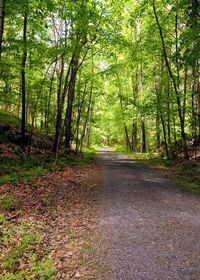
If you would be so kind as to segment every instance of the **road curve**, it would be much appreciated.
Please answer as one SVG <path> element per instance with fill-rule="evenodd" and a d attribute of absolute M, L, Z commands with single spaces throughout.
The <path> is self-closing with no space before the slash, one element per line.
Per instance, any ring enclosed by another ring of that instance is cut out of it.
<path fill-rule="evenodd" d="M 112 268 L 112 272 L 107 276 L 105 280 L 174 280 L 196 280 L 200 279 L 200 199 L 191 195 L 185 194 L 178 190 L 171 181 L 163 178 L 159 173 L 141 165 L 139 162 L 125 158 L 124 156 L 109 149 L 99 150 L 99 160 L 102 171 L 102 187 L 99 194 L 100 208 L 99 221 L 99 225 L 102 238 L 101 241 L 105 251 L 106 261 Z"/>

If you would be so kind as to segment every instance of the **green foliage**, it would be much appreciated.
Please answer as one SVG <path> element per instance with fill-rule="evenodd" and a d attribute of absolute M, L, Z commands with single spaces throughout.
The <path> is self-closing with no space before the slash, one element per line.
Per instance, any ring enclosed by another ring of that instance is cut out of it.
<path fill-rule="evenodd" d="M 2 233 L 1 242 L 7 244 L 6 246 L 12 245 L 12 250 L 10 250 L 2 256 L 2 265 L 3 271 L 1 279 L 11 279 L 15 280 L 20 279 L 41 279 L 46 280 L 51 278 L 55 272 L 51 258 L 48 256 L 48 252 L 43 251 L 43 255 L 39 254 L 38 251 L 39 247 L 42 246 L 42 240 L 39 232 L 34 229 L 31 224 L 24 224 L 19 228 L 15 227 L 7 222 L 6 222 L 2 229 Z M 25 268 L 21 267 L 20 263 L 25 262 Z"/>
<path fill-rule="evenodd" d="M 18 183 L 20 179 L 23 179 L 25 182 L 30 184 L 36 180 L 37 178 L 45 173 L 45 169 L 42 168 L 43 159 L 35 158 L 26 159 L 26 158 L 22 159 L 18 159 L 0 158 L 0 164 L 1 168 L 0 173 L 0 184 L 5 184 L 3 183 L 9 182 Z"/>
<path fill-rule="evenodd" d="M 75 153 L 73 152 L 67 155 L 65 150 L 62 150 L 55 165 L 55 161 L 56 159 L 54 155 L 46 157 L 36 157 L 17 159 L 12 159 L 0 157 L 0 184 L 4 184 L 8 182 L 12 182 L 17 185 L 20 180 L 24 180 L 28 184 L 35 187 L 35 182 L 37 178 L 43 175 L 49 171 L 61 170 L 67 165 L 75 165 L 80 166 L 86 164 L 91 164 L 95 161 L 96 155 L 95 150 L 88 150 L 84 153 Z"/>
<path fill-rule="evenodd" d="M 20 128 L 21 122 L 22 121 L 18 118 L 14 116 L 8 112 L 4 111 L 5 110 L 0 110 L 0 124 L 6 124 L 10 126 L 12 126 L 16 128 Z"/>
<path fill-rule="evenodd" d="M 10 195 L 5 197 L 4 196 L 1 200 L 0 198 L 0 203 L 2 208 L 7 211 L 10 211 L 14 209 L 17 203 L 17 201 L 15 197 Z"/>
<path fill-rule="evenodd" d="M 153 159 L 160 156 L 159 155 L 158 153 L 153 153 L 149 152 L 145 153 L 138 153 L 127 150 L 128 149 L 121 145 L 114 145 L 112 148 L 116 151 L 124 154 L 128 157 L 133 159 L 140 160 L 144 160 Z"/>
<path fill-rule="evenodd" d="M 0 225 L 4 224 L 5 222 L 6 224 L 6 220 L 3 214 L 1 212 L 0 214 Z"/>
<path fill-rule="evenodd" d="M 34 134 L 53 139 L 56 134 L 55 118 L 61 115 L 60 126 L 69 122 L 71 130 L 72 146 L 76 151 L 81 151 L 91 146 L 112 145 L 130 145 L 134 134 L 137 141 L 132 149 L 136 152 L 141 152 L 145 144 L 145 150 L 149 152 L 159 151 L 164 140 L 168 148 L 182 137 L 181 126 L 190 137 L 198 129 L 197 125 L 198 107 L 194 104 L 199 103 L 197 96 L 200 49 L 199 32 L 199 12 L 200 6 L 194 1 L 114 1 L 96 0 L 58 1 L 54 0 L 48 1 L 12 1 L 6 4 L 6 15 L 1 64 L 0 100 L 3 108 L 15 115 L 16 119 L 0 111 L 0 120 L 15 127 L 20 128 L 21 102 L 20 88 L 21 80 L 21 63 L 19 63 L 26 44 L 27 60 L 25 69 L 26 107 L 26 127 L 29 131 L 31 123 L 34 127 Z M 163 55 L 163 47 L 152 4 L 154 3 L 163 34 L 167 53 L 167 57 L 170 61 L 171 75 Z M 72 74 L 71 65 L 74 56 L 79 60 L 78 70 L 73 77 L 68 77 L 68 73 Z M 27 43 L 23 39 L 23 19 L 26 11 L 28 20 L 27 33 Z M 73 120 L 69 116 L 65 123 L 66 109 L 71 102 L 73 108 L 72 112 Z M 69 93 L 69 79 L 74 81 L 74 94 Z M 19 176 L 15 173 L 10 180 L 17 181 Z M 6 182 L 9 178 L 5 175 L 1 182 Z M 175 89 L 174 84 L 178 87 L 178 95 Z M 181 117 L 185 123 L 181 125 Z"/>

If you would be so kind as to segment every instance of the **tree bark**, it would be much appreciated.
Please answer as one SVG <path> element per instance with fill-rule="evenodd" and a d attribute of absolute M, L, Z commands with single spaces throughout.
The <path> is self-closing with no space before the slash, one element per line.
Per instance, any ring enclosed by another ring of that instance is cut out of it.
<path fill-rule="evenodd" d="M 161 142 L 160 139 L 160 117 L 158 108 L 157 107 L 156 116 L 156 148 L 159 149 L 160 147 Z"/>
<path fill-rule="evenodd" d="M 142 114 L 141 119 L 141 151 L 142 153 L 146 153 L 146 135 L 145 122 L 145 118 L 144 114 Z"/>
<path fill-rule="evenodd" d="M 134 74 L 133 72 L 132 80 L 132 84 L 133 98 L 133 105 L 136 109 L 137 105 L 138 91 L 138 73 L 137 68 Z M 137 114 L 136 112 L 134 118 L 133 116 L 132 131 L 132 151 L 135 152 L 137 151 L 137 143 L 138 145 L 137 136 L 138 131 L 137 124 Z"/>
<path fill-rule="evenodd" d="M 57 112 L 56 117 L 55 132 L 53 148 L 53 152 L 56 152 L 59 140 L 60 128 L 61 128 L 62 116 L 61 99 L 62 84 L 64 71 L 64 57 L 62 54 L 61 59 L 61 67 L 59 76 L 57 92 Z"/>
<path fill-rule="evenodd" d="M 199 66 L 197 66 L 196 69 L 196 75 L 195 84 L 195 88 L 197 99 L 198 109 L 197 107 L 198 117 L 198 135 L 200 138 L 200 79 L 199 81 L 200 71 Z"/>
<path fill-rule="evenodd" d="M 25 12 L 23 24 L 23 52 L 22 56 L 21 73 L 21 83 L 22 101 L 22 113 L 21 128 L 22 142 L 22 146 L 26 145 L 25 144 L 25 139 L 26 121 L 26 69 L 27 51 L 27 23 L 28 19 L 27 10 L 27 6 L 25 9 Z"/>
<path fill-rule="evenodd" d="M 169 64 L 167 52 L 164 39 L 162 28 L 159 21 L 155 5 L 155 0 L 153 0 L 153 8 L 154 14 L 159 31 L 162 45 L 165 62 L 171 79 L 173 84 L 174 89 L 176 96 L 179 117 L 181 130 L 181 134 L 183 150 L 184 158 L 187 159 L 189 158 L 186 136 L 185 131 L 185 126 L 182 112 L 180 96 L 179 89 L 172 71 L 170 64 Z"/>
<path fill-rule="evenodd" d="M 4 28 L 5 12 L 5 0 L 0 0 L 0 62 L 1 60 L 2 48 L 3 38 Z"/>
<path fill-rule="evenodd" d="M 135 152 L 137 151 L 137 123 L 136 119 L 133 120 L 132 129 L 132 151 Z"/>
<path fill-rule="evenodd" d="M 123 117 L 124 128 L 125 138 L 127 150 L 128 148 L 131 152 L 132 147 L 131 142 L 129 138 L 128 130 L 125 119 L 124 111 L 123 106 L 122 96 L 122 92 L 119 76 L 117 72 L 117 81 L 119 94 L 119 98 L 121 109 L 122 119 Z"/>
<path fill-rule="evenodd" d="M 76 134 L 76 151 L 78 151 L 79 147 L 79 129 L 81 117 L 82 112 L 84 103 L 85 101 L 86 94 L 87 84 L 85 83 L 84 89 L 81 101 L 79 100 L 78 113 L 76 123 L 75 136 Z M 91 86 L 93 89 L 93 82 Z"/>
<path fill-rule="evenodd" d="M 75 93 L 75 89 L 77 76 L 78 68 L 79 56 L 76 54 L 74 54 L 72 58 L 71 65 L 71 75 L 69 83 L 68 96 L 68 100 L 66 112 L 66 120 L 65 143 L 65 147 L 70 150 L 70 146 L 72 138 L 72 114 L 74 99 Z"/>
<path fill-rule="evenodd" d="M 170 96 L 170 80 L 168 76 L 167 94 L 167 129 L 168 141 L 168 145 L 171 151 L 171 111 Z"/>
<path fill-rule="evenodd" d="M 84 138 L 86 134 L 86 130 L 88 123 L 89 117 L 90 119 L 90 115 L 92 104 L 93 88 L 93 83 L 92 83 L 90 91 L 89 102 L 88 104 L 86 116 L 84 124 L 83 129 L 81 136 L 80 143 L 80 151 L 82 151 Z"/>

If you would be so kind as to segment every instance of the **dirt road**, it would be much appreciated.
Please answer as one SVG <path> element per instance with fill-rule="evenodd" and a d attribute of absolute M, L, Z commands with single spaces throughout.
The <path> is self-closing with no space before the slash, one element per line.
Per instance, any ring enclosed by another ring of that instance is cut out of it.
<path fill-rule="evenodd" d="M 104 247 L 107 262 L 112 268 L 112 273 L 104 280 L 157 280 L 173 280 L 177 279 L 184 280 L 195 280 L 200 279 L 200 199 L 191 195 L 185 194 L 178 190 L 171 181 L 163 178 L 159 173 L 141 165 L 139 162 L 128 159 L 117 153 L 107 149 L 99 151 L 99 161 L 102 168 L 102 187 L 99 195 L 100 203 L 100 212 L 99 221 L 102 238 L 102 243 Z"/>

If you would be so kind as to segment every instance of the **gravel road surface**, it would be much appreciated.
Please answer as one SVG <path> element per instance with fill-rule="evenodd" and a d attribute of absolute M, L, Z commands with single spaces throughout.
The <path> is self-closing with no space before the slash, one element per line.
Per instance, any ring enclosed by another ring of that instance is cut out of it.
<path fill-rule="evenodd" d="M 99 225 L 107 262 L 112 268 L 112 272 L 107 276 L 105 280 L 172 280 L 195 280 L 200 279 L 200 199 L 191 195 L 183 193 L 177 189 L 175 185 L 167 179 L 162 177 L 158 172 L 143 166 L 139 162 L 125 158 L 124 156 L 109 149 L 99 150 L 99 160 L 102 171 L 102 187 L 99 195 L 100 203 Z"/>

